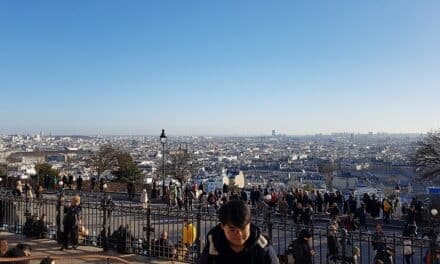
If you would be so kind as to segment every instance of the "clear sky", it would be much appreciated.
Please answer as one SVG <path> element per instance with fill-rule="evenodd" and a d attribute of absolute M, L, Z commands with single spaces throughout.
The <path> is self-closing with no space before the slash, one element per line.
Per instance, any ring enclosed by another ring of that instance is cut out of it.
<path fill-rule="evenodd" d="M 285 134 L 308 134 L 334 132 L 423 132 L 440 127 L 440 1 L 331 1 L 243 1 L 239 0 L 205 1 L 126 1 L 94 0 L 60 1 L 2 0 L 0 6 L 0 134 L 42 132 L 58 134 L 160 134 L 162 127 L 170 134 L 200 135 L 238 134 L 245 135 L 270 134 L 273 129 Z"/>

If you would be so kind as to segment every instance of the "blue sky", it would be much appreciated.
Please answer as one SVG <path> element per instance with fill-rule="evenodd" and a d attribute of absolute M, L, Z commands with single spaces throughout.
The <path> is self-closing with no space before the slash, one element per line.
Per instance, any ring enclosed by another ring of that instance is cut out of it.
<path fill-rule="evenodd" d="M 171 134 L 197 135 L 226 134 L 254 135 L 269 134 L 273 128 L 285 134 L 307 134 L 337 132 L 423 132 L 440 127 L 440 15 L 440 1 L 164 1 L 27 1 L 0 1 L 0 134 L 42 132 L 60 134 L 158 134 L 163 127 Z"/>

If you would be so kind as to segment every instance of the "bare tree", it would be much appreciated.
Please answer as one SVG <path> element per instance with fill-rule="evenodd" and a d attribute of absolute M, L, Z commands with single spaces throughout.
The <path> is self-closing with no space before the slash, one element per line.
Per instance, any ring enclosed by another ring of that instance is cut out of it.
<path fill-rule="evenodd" d="M 182 149 L 180 146 L 177 150 L 171 151 L 169 156 L 170 162 L 167 167 L 167 173 L 180 182 L 182 187 L 187 181 L 190 177 L 195 175 L 199 169 L 199 165 L 198 163 L 187 149 Z"/>
<path fill-rule="evenodd" d="M 99 181 L 102 173 L 106 170 L 112 169 L 117 166 L 116 150 L 110 145 L 103 145 L 105 146 L 101 146 L 99 150 L 92 155 L 91 160 L 93 168 L 94 168 L 98 175 L 98 181 Z"/>
<path fill-rule="evenodd" d="M 419 141 L 414 155 L 412 158 L 417 171 L 419 172 L 422 179 L 429 179 L 438 181 L 438 177 L 440 176 L 440 131 L 428 133 L 426 137 Z"/>

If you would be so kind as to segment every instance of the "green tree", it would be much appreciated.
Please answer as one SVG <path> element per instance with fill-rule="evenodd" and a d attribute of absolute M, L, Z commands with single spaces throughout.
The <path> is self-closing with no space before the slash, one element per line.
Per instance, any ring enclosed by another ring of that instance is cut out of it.
<path fill-rule="evenodd" d="M 412 159 L 417 171 L 422 179 L 429 179 L 434 181 L 439 182 L 440 170 L 440 131 L 428 133 L 424 138 L 417 143 L 417 147 L 413 156 Z"/>
<path fill-rule="evenodd" d="M 115 176 L 116 176 L 118 181 L 126 183 L 131 181 L 138 182 L 141 178 L 141 173 L 135 163 L 134 165 L 133 159 L 129 153 L 123 152 L 121 151 L 116 153 L 117 166 L 117 170 L 114 171 Z"/>
<path fill-rule="evenodd" d="M 44 179 L 45 177 L 49 177 L 51 183 L 53 183 L 55 178 L 59 178 L 59 171 L 53 168 L 50 164 L 46 163 L 40 163 L 35 166 L 36 171 L 36 175 L 32 177 L 35 183 L 36 181 L 36 186 L 43 185 L 44 185 Z"/>

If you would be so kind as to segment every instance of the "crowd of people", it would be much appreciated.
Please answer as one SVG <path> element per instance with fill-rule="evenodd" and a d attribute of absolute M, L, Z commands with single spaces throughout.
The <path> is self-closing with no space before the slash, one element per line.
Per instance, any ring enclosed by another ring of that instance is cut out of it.
<path fill-rule="evenodd" d="M 249 190 L 234 188 L 224 185 L 222 189 L 206 192 L 204 185 L 185 185 L 181 187 L 175 184 L 171 184 L 166 188 L 165 199 L 169 206 L 190 211 L 193 209 L 193 204 L 198 204 L 202 211 L 218 212 L 220 224 L 207 236 L 206 244 L 219 244 L 214 250 L 221 251 L 224 244 L 212 239 L 220 236 L 223 242 L 229 241 L 228 234 L 233 233 L 241 234 L 248 232 L 253 239 L 262 234 L 254 225 L 245 226 L 251 222 L 247 218 L 239 220 L 221 218 L 224 208 L 231 204 L 242 204 L 246 207 L 239 207 L 246 212 L 254 210 L 258 213 L 276 214 L 285 219 L 290 219 L 297 225 L 296 239 L 289 247 L 289 256 L 307 264 L 313 257 L 314 251 L 310 243 L 313 235 L 308 227 L 314 224 L 315 215 L 326 216 L 329 221 L 327 236 L 327 259 L 329 263 L 343 260 L 348 263 L 357 263 L 360 251 L 350 240 L 350 232 L 360 229 L 367 230 L 367 218 L 383 220 L 383 224 L 387 225 L 391 219 L 403 219 L 405 223 L 402 234 L 403 238 L 403 248 L 405 263 L 410 264 L 414 253 L 414 239 L 420 237 L 418 225 L 421 217 L 422 203 L 415 198 L 407 205 L 401 204 L 397 196 L 379 199 L 375 194 L 370 195 L 366 193 L 359 197 L 352 193 L 344 195 L 339 191 L 331 192 L 322 192 L 318 190 L 306 190 L 298 188 L 283 190 L 267 187 L 256 186 Z M 182 239 L 176 243 L 171 242 L 167 232 L 163 231 L 158 238 L 151 241 L 150 253 L 154 256 L 186 260 L 196 238 L 196 227 L 186 219 L 183 224 Z M 82 224 L 80 196 L 74 196 L 68 205 L 61 201 L 60 212 L 58 216 L 62 227 L 60 231 L 62 245 L 61 250 L 69 249 L 69 242 L 74 250 L 79 244 L 78 238 Z M 386 240 L 382 230 L 382 226 L 378 225 L 372 237 L 372 247 L 375 252 L 375 263 L 391 263 L 395 251 Z M 29 203 L 36 208 L 26 208 L 27 214 L 27 220 L 24 226 L 24 230 L 32 230 L 32 236 L 39 237 L 45 237 L 47 233 L 44 214 L 36 218 L 32 211 L 38 213 L 38 203 Z M 20 196 L 28 199 L 41 199 L 44 189 L 40 186 L 34 194 L 29 184 L 23 184 L 18 180 L 12 192 L 13 196 Z M 424 259 L 430 259 L 431 264 L 440 262 L 440 248 L 436 243 L 432 243 Z M 141 194 L 140 202 L 143 208 L 148 208 L 150 197 L 145 188 Z M 434 230 L 430 233 L 421 236 L 427 236 L 433 241 L 437 241 L 438 235 Z M 134 186 L 127 187 L 130 200 L 134 200 Z M 128 244 L 135 239 L 131 235 Z M 214 258 L 208 253 L 207 260 Z M 123 233 L 120 229 L 113 234 Z M 125 234 L 129 233 L 128 226 Z M 116 240 L 121 240 L 119 235 Z M 239 243 L 238 236 L 236 242 Z"/>

